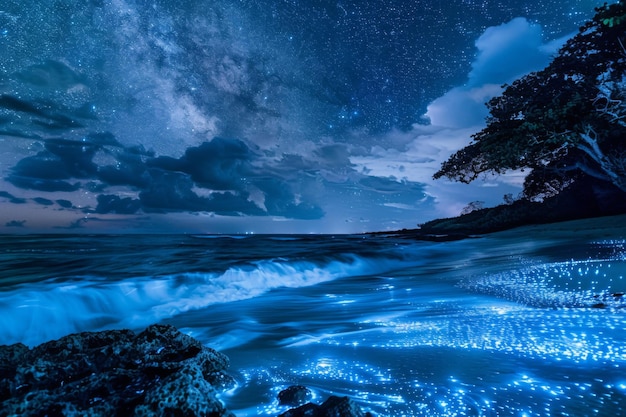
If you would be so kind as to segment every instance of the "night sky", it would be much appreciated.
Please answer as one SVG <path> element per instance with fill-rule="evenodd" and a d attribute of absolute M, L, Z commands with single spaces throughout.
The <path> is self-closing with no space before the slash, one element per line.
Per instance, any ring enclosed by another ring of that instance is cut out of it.
<path fill-rule="evenodd" d="M 0 9 L 0 233 L 46 232 L 339 233 L 410 228 L 433 218 L 455 216 L 471 201 L 484 201 L 486 206 L 502 203 L 504 194 L 521 192 L 522 173 L 480 180 L 471 186 L 430 179 L 443 160 L 469 142 L 471 134 L 484 127 L 485 101 L 499 93 L 503 84 L 545 66 L 558 49 L 604 1 L 578 0 L 547 0 L 540 2 L 481 0 L 417 1 L 396 0 L 276 1 L 54 0 L 31 2 L 3 0 Z"/>

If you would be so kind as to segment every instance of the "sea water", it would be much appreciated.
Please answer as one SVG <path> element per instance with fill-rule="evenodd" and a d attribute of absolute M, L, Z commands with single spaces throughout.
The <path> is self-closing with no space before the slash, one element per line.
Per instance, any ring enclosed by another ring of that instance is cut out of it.
<path fill-rule="evenodd" d="M 580 238 L 507 234 L 447 242 L 424 242 L 393 236 L 356 235 L 352 236 L 134 235 L 0 236 L 0 344 L 24 343 L 31 346 L 75 332 L 127 328 L 139 331 L 151 323 L 168 323 L 229 356 L 236 387 L 220 397 L 237 416 L 277 415 L 287 409 L 276 401 L 277 392 L 293 384 L 309 386 L 319 403 L 330 395 L 349 396 L 365 409 L 383 416 L 626 416 L 626 240 L 588 235 Z"/>

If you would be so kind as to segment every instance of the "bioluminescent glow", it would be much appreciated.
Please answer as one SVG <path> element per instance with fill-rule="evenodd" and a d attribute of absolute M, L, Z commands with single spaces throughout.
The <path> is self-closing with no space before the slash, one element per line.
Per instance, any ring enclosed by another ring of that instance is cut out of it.
<path fill-rule="evenodd" d="M 3 279 L 1 344 L 20 340 L 43 341 L 55 332 L 127 327 L 141 329 L 150 320 L 171 324 L 232 358 L 230 371 L 238 384 L 221 398 L 238 417 L 275 416 L 289 409 L 277 401 L 278 392 L 292 385 L 304 385 L 314 393 L 314 401 L 321 404 L 329 395 L 348 396 L 365 409 L 384 416 L 448 417 L 453 416 L 543 417 L 591 415 L 614 416 L 626 414 L 626 309 L 620 295 L 625 289 L 626 252 L 623 240 L 560 240 L 558 236 L 539 240 L 522 237 L 487 237 L 447 243 L 425 243 L 387 237 L 299 237 L 290 239 L 256 236 L 243 239 L 184 237 L 115 237 L 45 238 L 13 237 L 0 244 Z M 24 259 L 46 260 L 43 268 Z M 25 320 L 6 321 L 17 314 Z"/>

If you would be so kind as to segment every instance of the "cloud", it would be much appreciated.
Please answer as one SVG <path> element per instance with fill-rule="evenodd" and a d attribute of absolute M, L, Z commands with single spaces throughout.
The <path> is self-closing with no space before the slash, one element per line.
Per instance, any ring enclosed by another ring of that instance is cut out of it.
<path fill-rule="evenodd" d="M 63 63 L 55 60 L 47 60 L 43 62 L 44 63 L 32 65 L 21 71 L 16 74 L 16 78 L 24 82 L 44 89 L 53 90 L 67 90 L 78 85 L 86 83 L 85 77 L 79 74 Z"/>
<path fill-rule="evenodd" d="M 98 204 L 95 210 L 96 213 L 101 214 L 111 213 L 122 214 L 135 214 L 141 207 L 141 203 L 139 200 L 128 197 L 124 198 L 114 195 L 99 195 L 97 198 Z"/>
<path fill-rule="evenodd" d="M 207 205 L 204 211 L 211 212 L 222 215 L 231 215 L 264 216 L 270 213 L 265 212 L 253 202 L 249 200 L 247 193 L 236 194 L 228 192 L 222 193 L 214 193 L 208 198 L 204 199 Z"/>
<path fill-rule="evenodd" d="M 299 202 L 297 198 L 284 181 L 277 178 L 263 178 L 255 180 L 255 185 L 263 192 L 264 196 L 263 204 L 268 214 L 290 218 L 305 219 L 318 219 L 323 217 L 324 213 L 322 209 L 315 204 L 304 202 Z"/>
<path fill-rule="evenodd" d="M 480 125 L 488 115 L 488 110 L 485 104 L 491 98 L 499 94 L 502 90 L 499 84 L 487 84 L 474 87 L 470 87 L 466 86 L 453 88 L 441 97 L 433 101 L 427 108 L 427 117 L 432 125 L 441 127 L 458 129 L 463 128 Z"/>
<path fill-rule="evenodd" d="M 39 197 L 31 199 L 36 203 L 36 204 L 45 206 L 49 206 L 54 205 L 54 201 L 45 198 Z"/>
<path fill-rule="evenodd" d="M 527 19 L 518 17 L 505 24 L 487 28 L 475 43 L 478 53 L 473 63 L 468 82 L 469 86 L 478 86 L 488 84 L 498 84 L 507 83 L 523 75 L 544 67 L 549 63 L 552 48 L 545 48 L 542 32 L 542 26 L 530 23 Z"/>
<path fill-rule="evenodd" d="M 399 181 L 394 178 L 389 178 L 370 176 L 368 176 L 361 179 L 358 183 L 363 189 L 376 192 L 383 194 L 401 193 L 405 192 L 412 187 L 404 181 Z"/>
<path fill-rule="evenodd" d="M 97 175 L 98 167 L 93 161 L 94 155 L 103 149 L 100 143 L 106 140 L 110 144 L 110 137 L 99 135 L 85 137 L 82 141 L 62 139 L 50 139 L 44 140 L 44 149 L 35 155 L 21 159 L 10 171 L 7 180 L 14 185 L 21 188 L 52 192 L 57 191 L 74 191 L 80 188 L 80 183 L 72 183 L 67 180 L 76 179 L 93 178 Z"/>
<path fill-rule="evenodd" d="M 530 72 L 544 68 L 550 61 L 552 54 L 566 41 L 566 37 L 544 44 L 541 25 L 529 23 L 525 18 L 516 18 L 502 25 L 487 28 L 475 43 L 478 52 L 465 85 L 451 89 L 441 97 L 433 101 L 427 108 L 426 116 L 432 125 L 453 128 L 461 128 L 482 125 L 488 112 L 484 103 L 501 92 L 501 85 L 512 81 Z"/>
<path fill-rule="evenodd" d="M 289 218 L 320 218 L 324 213 L 318 206 L 293 193 L 291 185 L 281 178 L 280 171 L 262 167 L 258 156 L 241 140 L 215 137 L 212 141 L 187 148 L 180 158 L 165 156 L 155 157 L 141 148 L 124 147 L 110 133 L 88 135 L 81 141 L 58 139 L 44 141 L 44 150 L 19 161 L 11 170 L 7 180 L 17 187 L 49 192 L 74 191 L 83 188 L 98 193 L 96 209 L 85 209 L 100 214 L 134 214 L 141 210 L 145 212 L 212 212 L 225 215 L 242 216 L 283 216 Z M 331 166 L 340 153 L 340 148 L 327 147 L 322 154 Z M 106 192 L 107 187 L 121 187 L 135 194 L 138 198 L 124 197 Z M 72 203 L 66 200 L 60 206 L 71 209 Z M 82 184 L 74 179 L 89 180 Z M 7 193 L 6 197 L 14 201 L 14 197 Z M 37 199 L 38 204 L 44 204 L 43 199 Z M 258 196 L 252 199 L 251 192 Z"/>
<path fill-rule="evenodd" d="M 143 155 L 125 150 L 116 154 L 116 159 L 115 164 L 111 165 L 99 166 L 97 179 L 108 185 L 125 185 L 141 189 L 147 187 L 151 181 L 147 166 Z"/>
<path fill-rule="evenodd" d="M 250 164 L 253 155 L 247 145 L 239 140 L 216 137 L 209 142 L 204 142 L 200 146 L 187 148 L 183 156 L 178 159 L 167 157 L 159 157 L 149 161 L 148 166 L 162 169 L 168 171 L 186 172 L 199 187 L 216 190 L 241 190 L 244 177 L 254 174 Z"/>
<path fill-rule="evenodd" d="M 322 159 L 327 168 L 345 167 L 349 167 L 351 164 L 349 157 L 350 155 L 349 151 L 346 145 L 342 144 L 333 144 L 331 145 L 324 145 L 320 147 L 315 151 L 315 155 Z"/>
<path fill-rule="evenodd" d="M 421 215 L 456 216 L 470 200 L 484 200 L 489 205 L 501 204 L 504 193 L 517 194 L 521 189 L 522 176 L 518 173 L 497 177 L 488 177 L 485 182 L 477 181 L 470 185 L 455 183 L 444 180 L 432 181 L 432 176 L 451 154 L 469 144 L 472 135 L 484 127 L 488 110 L 485 103 L 502 92 L 501 84 L 511 82 L 529 72 L 541 69 L 549 63 L 551 56 L 566 41 L 567 37 L 544 43 L 541 27 L 522 18 L 517 18 L 505 24 L 488 28 L 476 41 L 477 54 L 465 84 L 451 89 L 428 105 L 425 117 L 431 123 L 427 125 L 414 125 L 412 130 L 407 132 L 391 131 L 379 141 L 379 145 L 372 146 L 369 153 L 350 157 L 358 170 L 379 177 L 395 178 L 426 183 L 426 192 L 431 200 L 436 202 L 436 211 L 422 211 Z M 389 203 L 395 207 L 405 207 L 396 203 Z"/>
<path fill-rule="evenodd" d="M 17 204 L 24 204 L 28 201 L 27 200 L 23 198 L 18 198 L 9 193 L 5 191 L 0 191 L 0 197 L 3 198 L 8 199 L 10 203 Z"/>
<path fill-rule="evenodd" d="M 47 151 L 43 151 L 34 156 L 28 157 L 21 160 L 14 166 L 6 179 L 15 186 L 20 188 L 51 192 L 58 191 L 74 191 L 80 188 L 80 184 L 76 183 L 73 184 L 65 180 L 69 178 L 69 173 L 64 163 L 57 157 Z"/>
<path fill-rule="evenodd" d="M 25 124 L 36 131 L 43 129 L 43 132 L 53 132 L 66 129 L 74 129 L 84 127 L 83 124 L 77 121 L 79 112 L 76 112 L 56 106 L 51 106 L 47 102 L 40 103 L 36 101 L 28 101 L 11 95 L 3 94 L 0 97 L 0 109 L 4 109 L 14 120 L 19 120 L 19 124 Z M 48 109 L 52 107 L 59 111 L 52 111 Z"/>
<path fill-rule="evenodd" d="M 17 227 L 21 228 L 25 227 L 26 220 L 13 220 L 5 223 L 5 227 Z"/>
<path fill-rule="evenodd" d="M 67 229 L 69 230 L 80 229 L 84 228 L 84 225 L 91 220 L 93 220 L 97 221 L 97 219 L 93 218 L 90 219 L 81 217 L 81 218 L 71 222 L 69 225 L 65 226 L 58 226 L 55 228 L 62 229 Z"/>
<path fill-rule="evenodd" d="M 207 196 L 200 196 L 194 190 L 194 183 L 189 175 L 182 173 L 156 169 L 151 169 L 151 182 L 147 188 L 142 190 L 139 195 L 143 210 L 147 212 L 167 212 L 171 211 L 212 212 L 228 215 L 266 215 L 261 209 L 248 199 L 248 193 L 235 194 L 230 192 L 212 192 Z"/>
<path fill-rule="evenodd" d="M 60 199 L 56 200 L 56 203 L 63 208 L 68 209 L 72 208 L 73 206 L 72 202 L 68 200 L 63 199 Z"/>

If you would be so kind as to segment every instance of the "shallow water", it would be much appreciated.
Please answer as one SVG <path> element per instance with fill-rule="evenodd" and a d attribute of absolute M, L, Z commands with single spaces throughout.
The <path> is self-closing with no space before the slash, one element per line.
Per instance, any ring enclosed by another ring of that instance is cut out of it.
<path fill-rule="evenodd" d="M 286 409 L 277 405 L 276 394 L 288 385 L 303 384 L 312 389 L 320 403 L 330 394 L 351 396 L 367 410 L 389 416 L 613 416 L 626 414 L 626 301 L 622 295 L 626 288 L 626 241 L 596 236 L 575 240 L 556 237 L 495 236 L 444 243 L 418 242 L 391 237 L 354 236 L 7 236 L 0 238 L 0 344 L 23 342 L 31 346 L 72 332 L 124 327 L 139 330 L 153 322 L 170 323 L 231 357 L 230 371 L 239 385 L 221 398 L 237 416 L 277 415 Z"/>

